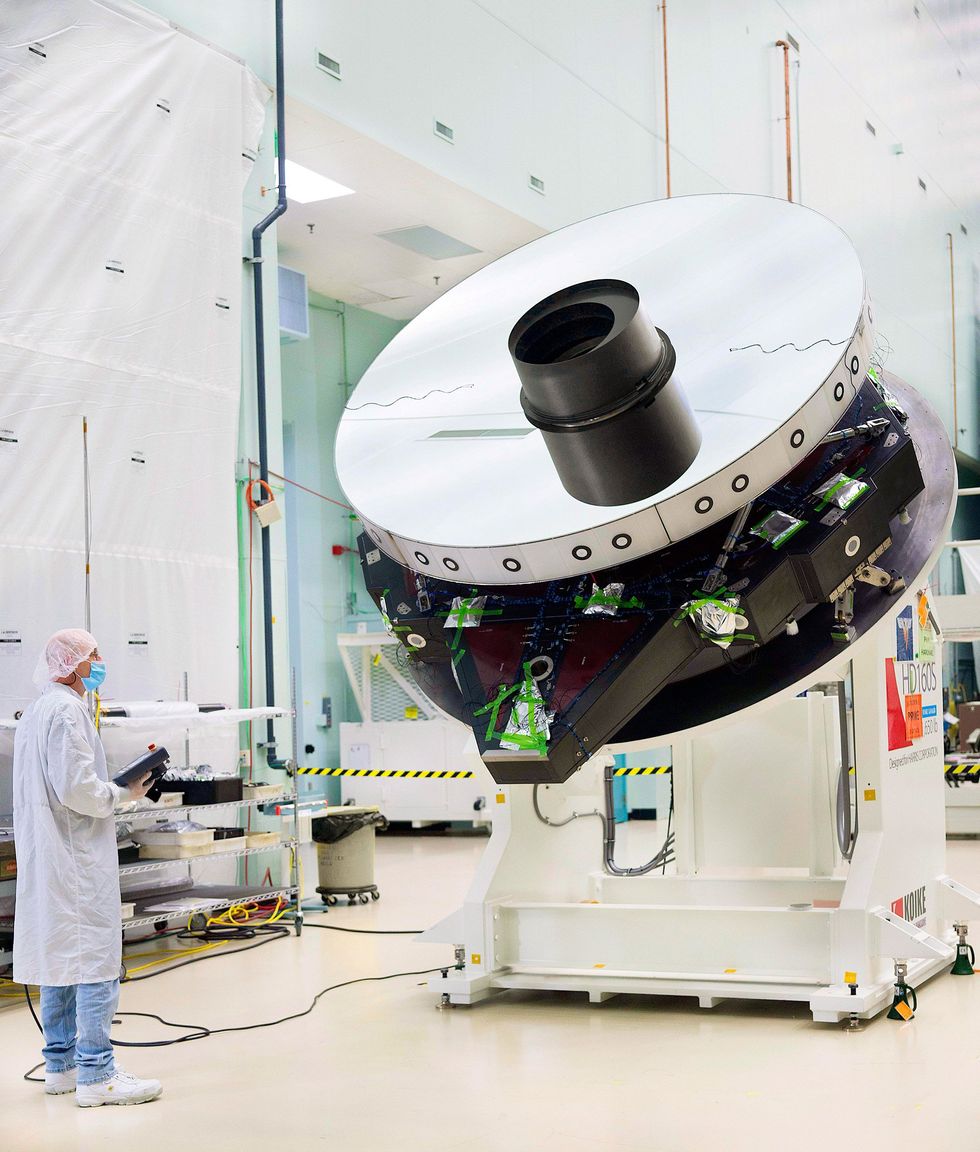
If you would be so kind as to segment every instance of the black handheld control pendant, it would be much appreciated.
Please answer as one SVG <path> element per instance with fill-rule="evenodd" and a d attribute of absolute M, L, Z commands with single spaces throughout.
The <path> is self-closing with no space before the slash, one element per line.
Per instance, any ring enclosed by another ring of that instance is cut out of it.
<path fill-rule="evenodd" d="M 169 754 L 166 748 L 151 744 L 145 752 L 135 759 L 113 778 L 113 782 L 121 787 L 127 787 L 135 781 L 142 780 L 149 771 L 152 775 L 152 786 L 146 796 L 154 802 L 158 800 L 162 792 L 158 782 L 165 774 L 169 768 Z"/>

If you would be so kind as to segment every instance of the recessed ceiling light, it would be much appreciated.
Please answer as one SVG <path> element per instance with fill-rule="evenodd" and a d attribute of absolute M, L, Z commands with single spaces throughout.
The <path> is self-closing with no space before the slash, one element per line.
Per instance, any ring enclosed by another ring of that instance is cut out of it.
<path fill-rule="evenodd" d="M 392 243 L 429 258 L 439 260 L 478 253 L 482 251 L 429 226 L 412 226 L 375 234 Z"/>
<path fill-rule="evenodd" d="M 285 162 L 286 187 L 288 199 L 303 204 L 325 200 L 353 194 L 354 190 L 309 169 L 287 158 Z"/>

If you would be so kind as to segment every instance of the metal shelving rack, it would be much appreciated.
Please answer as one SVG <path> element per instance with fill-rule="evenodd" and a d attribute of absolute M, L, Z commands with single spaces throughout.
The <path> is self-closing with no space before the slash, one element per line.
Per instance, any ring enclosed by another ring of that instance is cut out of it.
<path fill-rule="evenodd" d="M 127 876 L 171 868 L 178 865 L 220 859 L 235 859 L 265 852 L 280 850 L 284 848 L 294 848 L 297 842 L 293 837 L 288 840 L 259 846 L 231 849 L 178 859 L 149 860 L 119 865 L 119 876 Z M 265 895 L 265 890 L 259 890 L 258 894 Z M 124 925 L 128 925 L 128 920 Z"/>
<path fill-rule="evenodd" d="M 124 922 L 124 929 L 155 925 L 161 921 L 185 916 L 189 917 L 229 906 L 229 897 L 223 897 L 219 899 L 204 901 L 195 901 L 194 907 L 180 912 L 173 911 L 139 915 Z M 262 890 L 262 899 L 274 899 L 279 897 L 292 898 L 294 891 L 292 887 Z M 301 934 L 301 923 L 297 928 L 297 935 Z"/>
<path fill-rule="evenodd" d="M 195 897 L 193 891 L 171 894 L 160 892 L 159 904 L 176 904 L 182 899 L 190 902 L 186 914 L 191 916 L 229 906 L 233 902 L 246 900 L 286 898 L 294 901 L 293 926 L 297 937 L 302 933 L 303 919 L 299 872 L 299 815 L 300 807 L 295 759 L 288 762 L 291 785 L 276 796 L 203 804 L 121 810 L 115 813 L 116 823 L 131 823 L 172 818 L 176 815 L 223 810 L 239 811 L 267 804 L 286 804 L 292 806 L 295 835 L 279 843 L 239 848 L 176 860 L 149 860 L 119 865 L 120 877 L 157 871 L 187 865 L 189 874 L 193 864 L 218 859 L 228 860 L 287 849 L 291 852 L 290 883 L 272 889 L 238 885 L 234 898 L 227 895 L 203 900 Z M 197 714 L 206 717 L 205 727 L 242 722 L 259 718 L 292 716 L 293 748 L 296 748 L 296 716 L 294 699 L 292 709 L 237 709 Z M 160 923 L 186 915 L 181 910 L 144 914 L 137 911 L 137 915 L 123 921 L 123 930 Z M 100 726 L 108 730 L 146 725 L 148 718 L 106 717 Z M 0 950 L 0 968 L 12 962 L 13 954 L 8 950 Z M 191 718 L 162 716 L 156 719 L 170 724 L 182 722 Z M 15 885 L 15 878 L 0 880 L 0 894 L 9 885 Z M 0 726 L 12 729 L 16 727 L 16 721 L 2 720 Z M 139 901 L 153 907 L 153 897 Z"/>
<path fill-rule="evenodd" d="M 237 848 L 174 860 L 149 860 L 119 865 L 120 877 L 147 873 L 186 865 L 190 877 L 193 864 L 217 860 L 241 859 L 266 852 L 288 849 L 291 855 L 290 885 L 272 889 L 241 885 L 233 898 L 226 896 L 202 904 L 193 891 L 174 894 L 170 900 L 161 892 L 160 903 L 179 903 L 182 898 L 190 903 L 186 914 L 192 915 L 228 906 L 230 902 L 285 897 L 294 900 L 295 910 L 292 916 L 295 935 L 302 935 L 303 920 L 299 868 L 299 808 L 298 779 L 293 758 L 287 765 L 292 787 L 273 797 L 159 808 L 140 808 L 116 813 L 116 823 L 135 823 L 148 818 L 170 820 L 176 815 L 224 810 L 240 811 L 266 804 L 286 803 L 292 805 L 295 835 L 275 844 Z M 291 717 L 293 746 L 295 750 L 297 735 L 294 685 L 292 709 L 255 708 L 203 713 L 205 727 L 271 717 Z M 123 921 L 123 930 L 155 924 L 182 916 L 183 912 L 140 913 L 137 907 L 137 915 Z M 126 718 L 107 718 L 101 722 L 104 729 L 135 727 L 147 723 L 142 718 L 131 721 Z M 152 907 L 152 897 L 138 902 Z"/>
<path fill-rule="evenodd" d="M 267 797 L 243 799 L 239 801 L 228 801 L 202 805 L 187 805 L 139 808 L 132 811 L 117 811 L 116 816 L 117 822 L 131 823 L 137 820 L 150 818 L 156 821 L 165 816 L 168 818 L 174 814 L 184 814 L 204 808 L 241 809 L 264 805 L 293 804 L 293 792 L 284 791 L 280 794 Z"/>

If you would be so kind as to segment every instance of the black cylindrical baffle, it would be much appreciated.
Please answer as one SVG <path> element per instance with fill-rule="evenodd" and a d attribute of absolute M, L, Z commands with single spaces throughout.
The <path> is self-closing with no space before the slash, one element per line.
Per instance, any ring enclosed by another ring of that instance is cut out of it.
<path fill-rule="evenodd" d="M 522 384 L 521 403 L 529 423 L 540 429 L 564 488 L 575 498 L 591 505 L 616 506 L 647 499 L 683 475 L 696 456 L 702 439 L 699 426 L 678 382 L 672 376 L 677 357 L 667 335 L 652 325 L 643 310 L 636 289 L 622 280 L 602 279 L 575 284 L 550 295 L 526 312 L 512 329 L 508 345 Z"/>

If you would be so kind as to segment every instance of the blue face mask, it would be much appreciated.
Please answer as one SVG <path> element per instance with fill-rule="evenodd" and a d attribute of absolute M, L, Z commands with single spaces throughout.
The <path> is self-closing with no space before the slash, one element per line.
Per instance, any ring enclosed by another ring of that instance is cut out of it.
<path fill-rule="evenodd" d="M 91 691 L 96 689 L 104 682 L 106 675 L 106 666 L 104 662 L 92 661 L 90 675 L 82 678 L 82 682 L 87 691 Z"/>

